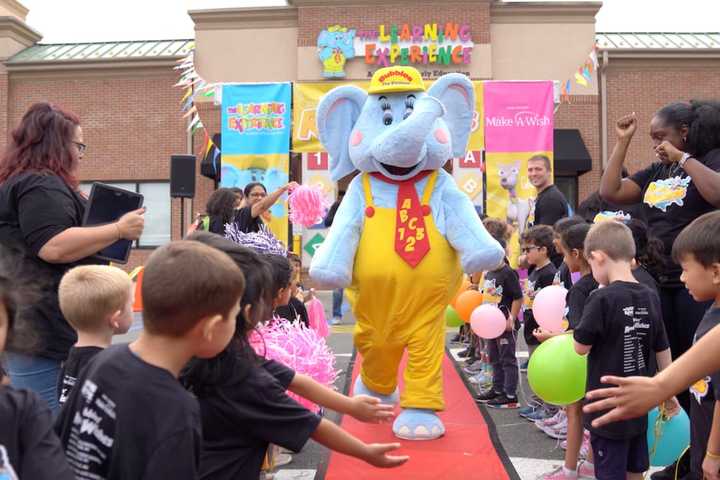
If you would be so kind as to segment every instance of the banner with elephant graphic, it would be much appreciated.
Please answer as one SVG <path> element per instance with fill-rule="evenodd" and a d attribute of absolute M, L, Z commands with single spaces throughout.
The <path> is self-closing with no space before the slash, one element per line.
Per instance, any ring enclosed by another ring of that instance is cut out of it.
<path fill-rule="evenodd" d="M 247 184 L 253 182 L 261 182 L 270 193 L 288 182 L 289 152 L 291 125 L 291 83 L 273 83 L 271 84 L 237 84 L 223 85 L 222 90 L 221 136 L 222 165 L 221 186 L 242 188 Z M 283 198 L 270 209 L 270 218 L 264 221 L 279 240 L 288 241 L 288 229 L 287 199 Z"/>
<path fill-rule="evenodd" d="M 507 220 L 516 229 L 510 244 L 510 262 L 515 267 L 519 251 L 518 237 L 534 221 L 534 201 L 536 191 L 529 182 L 527 174 L 527 160 L 537 154 L 547 156 L 553 165 L 553 114 L 554 106 L 553 85 L 552 81 L 489 81 L 484 83 L 485 130 L 486 140 L 486 212 L 488 216 Z"/>

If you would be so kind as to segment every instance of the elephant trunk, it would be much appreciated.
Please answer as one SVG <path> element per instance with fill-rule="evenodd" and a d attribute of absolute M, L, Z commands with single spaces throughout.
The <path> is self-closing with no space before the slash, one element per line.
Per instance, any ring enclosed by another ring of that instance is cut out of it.
<path fill-rule="evenodd" d="M 415 102 L 413 113 L 406 119 L 400 122 L 397 127 L 389 129 L 377 138 L 371 150 L 373 156 L 378 162 L 401 167 L 411 167 L 418 163 L 427 151 L 426 140 L 431 131 L 436 120 L 444 115 L 445 111 L 441 102 L 434 97 L 424 96 Z"/>

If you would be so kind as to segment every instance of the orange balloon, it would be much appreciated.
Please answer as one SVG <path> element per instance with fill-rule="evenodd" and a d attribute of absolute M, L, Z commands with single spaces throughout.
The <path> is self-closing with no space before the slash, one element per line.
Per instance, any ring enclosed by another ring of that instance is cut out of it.
<path fill-rule="evenodd" d="M 458 314 L 466 323 L 470 321 L 471 315 L 474 309 L 481 305 L 483 300 L 483 294 L 474 290 L 467 290 L 458 296 L 455 308 Z"/>
<path fill-rule="evenodd" d="M 469 278 L 468 280 L 467 276 L 463 276 L 462 282 L 460 287 L 458 291 L 455 295 L 450 304 L 454 308 L 456 308 L 458 298 L 463 292 L 467 291 L 471 284 Z"/>

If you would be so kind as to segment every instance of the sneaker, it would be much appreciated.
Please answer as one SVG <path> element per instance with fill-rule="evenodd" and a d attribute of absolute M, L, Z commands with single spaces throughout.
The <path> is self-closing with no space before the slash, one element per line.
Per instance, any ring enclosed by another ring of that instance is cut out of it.
<path fill-rule="evenodd" d="M 532 405 L 528 405 L 528 406 L 520 408 L 518 412 L 519 416 L 523 418 L 527 418 L 530 415 L 534 414 L 539 408 L 538 406 Z"/>
<path fill-rule="evenodd" d="M 541 429 L 545 427 L 549 427 L 557 424 L 561 421 L 566 417 L 565 410 L 559 409 L 557 413 L 551 417 L 536 422 L 536 426 Z"/>
<path fill-rule="evenodd" d="M 292 462 L 292 456 L 288 454 L 283 453 L 279 453 L 275 458 L 273 464 L 275 468 L 283 466 L 288 464 Z"/>
<path fill-rule="evenodd" d="M 558 440 L 563 440 L 567 438 L 567 419 L 566 419 L 553 426 L 547 427 L 540 429 L 547 435 L 551 438 Z"/>
<path fill-rule="evenodd" d="M 522 362 L 519 367 L 519 370 L 522 372 L 527 372 L 529 361 L 529 360 Z"/>
<path fill-rule="evenodd" d="M 578 465 L 577 474 L 578 478 L 583 479 L 591 480 L 595 480 L 595 476 L 594 465 L 586 461 L 581 461 Z"/>
<path fill-rule="evenodd" d="M 334 316 L 331 321 L 331 325 L 337 325 L 341 323 L 341 317 Z"/>
<path fill-rule="evenodd" d="M 470 365 L 463 368 L 463 370 L 467 373 L 473 374 L 478 373 L 482 371 L 484 366 L 482 361 L 475 361 L 470 364 Z"/>
<path fill-rule="evenodd" d="M 475 398 L 478 403 L 484 403 L 494 399 L 498 397 L 502 394 L 492 389 L 488 389 L 479 393 Z"/>
<path fill-rule="evenodd" d="M 516 409 L 519 407 L 518 400 L 516 396 L 511 397 L 505 394 L 501 394 L 486 403 L 486 406 L 490 408 L 507 409 Z"/>
<path fill-rule="evenodd" d="M 653 473 L 650 477 L 651 480 L 671 480 L 680 479 L 689 473 L 689 455 L 684 455 L 672 464 L 657 472 Z"/>
<path fill-rule="evenodd" d="M 481 372 L 474 375 L 468 378 L 468 381 L 473 384 L 478 385 L 484 385 L 488 383 L 492 382 L 492 377 L 488 376 L 486 373 L 481 371 Z"/>
<path fill-rule="evenodd" d="M 472 350 L 468 348 L 467 348 L 461 352 L 458 353 L 458 357 L 462 358 L 466 358 L 470 356 L 472 354 Z"/>
<path fill-rule="evenodd" d="M 460 334 L 457 334 L 451 338 L 450 341 L 452 343 L 459 343 L 461 338 L 460 339 Z"/>
<path fill-rule="evenodd" d="M 561 465 L 554 470 L 538 477 L 538 480 L 574 480 L 579 478 L 577 472 L 571 473 L 567 473 L 563 465 Z"/>
<path fill-rule="evenodd" d="M 543 408 L 538 408 L 535 412 L 526 416 L 525 415 L 526 420 L 533 422 L 547 418 L 548 418 L 553 415 L 552 414 L 548 412 Z"/>

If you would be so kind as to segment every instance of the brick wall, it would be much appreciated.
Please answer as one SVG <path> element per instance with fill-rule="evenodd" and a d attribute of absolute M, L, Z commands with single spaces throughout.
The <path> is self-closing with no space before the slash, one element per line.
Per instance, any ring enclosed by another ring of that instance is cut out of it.
<path fill-rule="evenodd" d="M 103 75 L 92 72 L 69 75 L 63 73 L 11 74 L 8 90 L 3 89 L 3 77 L 0 75 L 0 92 L 8 91 L 8 124 L 11 129 L 18 124 L 26 109 L 34 102 L 49 101 L 75 112 L 81 119 L 87 151 L 80 165 L 79 176 L 81 180 L 123 181 L 128 180 L 169 180 L 169 162 L 171 154 L 186 153 L 185 123 L 179 111 L 181 91 L 173 86 L 176 81 L 175 72 L 169 67 L 165 69 L 148 69 L 144 71 L 123 72 L 115 70 Z M 173 238 L 180 236 L 179 200 L 174 200 L 172 208 Z M 133 250 L 127 269 L 142 263 L 152 250 Z M 3 101 L 0 96 L 0 126 L 3 119 Z M 201 189 L 206 188 L 203 181 L 197 181 Z M 0 132 L 0 140 L 5 134 L 4 127 Z M 186 202 L 186 208 L 190 208 L 190 202 Z"/>
<path fill-rule="evenodd" d="M 638 128 L 631 144 L 626 161 L 627 168 L 632 173 L 645 167 L 655 159 L 649 134 L 649 127 L 652 117 L 657 110 L 668 103 L 675 101 L 686 101 L 694 98 L 703 99 L 720 98 L 719 82 L 720 64 L 717 60 L 708 62 L 701 67 L 683 66 L 682 62 L 668 60 L 666 66 L 646 67 L 639 65 L 617 68 L 613 68 L 613 62 L 611 57 L 607 78 L 608 104 L 608 156 L 615 143 L 615 122 L 625 114 L 636 112 L 639 121 Z"/>
<path fill-rule="evenodd" d="M 10 133 L 8 126 L 7 116 L 8 112 L 8 74 L 0 69 L 0 156 L 4 152 L 8 136 Z"/>
<path fill-rule="evenodd" d="M 437 23 L 453 22 L 470 24 L 473 43 L 484 44 L 490 43 L 490 19 L 489 2 L 478 1 L 474 3 L 461 3 L 443 2 L 441 7 L 439 3 L 419 2 L 415 5 L 402 4 L 398 5 L 387 5 L 328 7 L 301 7 L 298 11 L 298 23 L 301 27 L 298 33 L 298 46 L 316 46 L 319 32 L 329 26 L 337 24 L 359 30 L 375 30 L 383 23 L 389 31 L 390 25 Z"/>
<path fill-rule="evenodd" d="M 599 97 L 595 95 L 571 95 L 569 104 L 565 103 L 559 106 L 555 114 L 554 121 L 555 128 L 564 129 L 578 129 L 592 159 L 592 170 L 581 175 L 578 179 L 578 201 L 581 202 L 598 188 L 601 170 L 600 135 L 599 124 L 600 116 Z"/>

